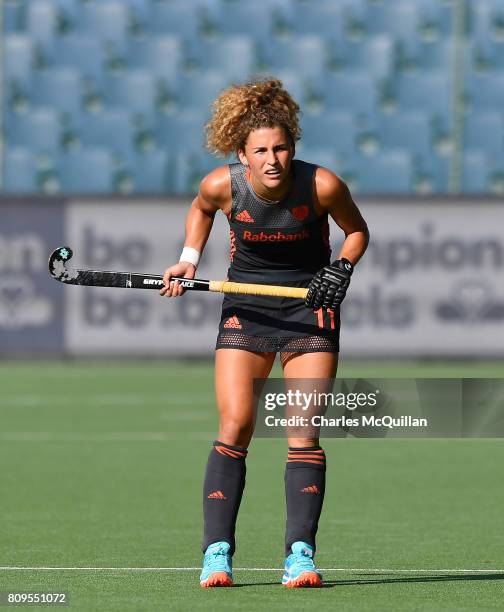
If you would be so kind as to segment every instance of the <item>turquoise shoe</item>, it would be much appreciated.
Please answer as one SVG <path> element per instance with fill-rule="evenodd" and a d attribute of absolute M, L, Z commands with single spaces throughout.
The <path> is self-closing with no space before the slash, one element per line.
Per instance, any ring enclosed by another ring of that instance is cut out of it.
<path fill-rule="evenodd" d="M 288 588 L 311 587 L 322 587 L 322 575 L 316 568 L 313 561 L 313 547 L 302 541 L 298 541 L 293 543 L 291 547 L 292 553 L 286 558 L 285 565 L 285 572 L 282 579 L 282 584 Z"/>
<path fill-rule="evenodd" d="M 204 556 L 203 567 L 200 579 L 200 583 L 203 588 L 212 587 L 229 587 L 233 585 L 232 564 L 232 558 L 229 554 L 230 544 L 226 542 L 222 541 L 211 544 L 207 549 Z"/>

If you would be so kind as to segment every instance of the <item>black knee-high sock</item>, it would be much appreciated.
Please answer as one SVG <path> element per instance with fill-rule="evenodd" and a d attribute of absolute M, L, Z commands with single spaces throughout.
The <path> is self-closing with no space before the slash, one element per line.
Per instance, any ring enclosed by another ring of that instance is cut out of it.
<path fill-rule="evenodd" d="M 303 541 L 315 548 L 315 539 L 324 498 L 326 462 L 324 450 L 319 446 L 300 448 L 289 447 L 288 457 L 285 472 L 285 488 L 287 513 L 285 543 L 286 556 L 291 553 L 291 544 L 297 541 Z"/>
<path fill-rule="evenodd" d="M 215 440 L 207 462 L 203 491 L 204 533 L 202 547 L 204 553 L 210 544 L 220 541 L 226 541 L 231 545 L 230 554 L 234 554 L 235 546 L 235 525 L 245 483 L 246 468 L 245 459 L 248 451 L 244 448 L 231 446 Z"/>

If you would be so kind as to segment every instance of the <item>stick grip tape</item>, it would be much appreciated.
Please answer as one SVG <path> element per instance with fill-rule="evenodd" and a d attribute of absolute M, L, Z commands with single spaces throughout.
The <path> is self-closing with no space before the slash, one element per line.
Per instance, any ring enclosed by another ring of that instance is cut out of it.
<path fill-rule="evenodd" d="M 210 285 L 209 290 L 213 292 L 229 293 L 251 295 L 259 295 L 277 297 L 298 298 L 305 299 L 308 291 L 306 288 L 291 287 L 283 286 L 239 283 L 228 281 L 210 281 Z"/>

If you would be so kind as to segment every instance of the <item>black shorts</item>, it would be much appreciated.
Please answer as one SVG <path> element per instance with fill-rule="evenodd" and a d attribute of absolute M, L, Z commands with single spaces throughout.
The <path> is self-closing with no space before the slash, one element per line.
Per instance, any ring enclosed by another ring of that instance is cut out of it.
<path fill-rule="evenodd" d="M 339 352 L 340 316 L 339 310 L 321 309 L 314 311 L 306 307 L 301 299 L 226 294 L 223 301 L 222 313 L 216 345 L 216 349 L 227 348 L 241 349 L 256 352 L 278 352 L 299 353 L 322 352 Z M 306 287 L 308 283 L 304 282 L 291 282 L 282 284 Z"/>

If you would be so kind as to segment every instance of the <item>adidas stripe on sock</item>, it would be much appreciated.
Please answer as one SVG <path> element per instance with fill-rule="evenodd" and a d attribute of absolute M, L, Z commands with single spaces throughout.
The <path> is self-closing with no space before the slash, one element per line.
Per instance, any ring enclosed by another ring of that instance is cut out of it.
<path fill-rule="evenodd" d="M 231 545 L 230 554 L 234 554 L 235 544 L 235 525 L 245 483 L 246 468 L 245 459 L 247 455 L 247 449 L 225 444 L 219 441 L 215 441 L 207 462 L 203 491 L 204 531 L 202 548 L 204 553 L 210 544 L 220 541 L 226 541 Z"/>
<path fill-rule="evenodd" d="M 287 518 L 286 523 L 285 545 L 286 555 L 291 554 L 291 546 L 294 541 L 302 541 L 308 543 L 315 549 L 315 540 L 325 492 L 325 482 L 326 460 L 324 450 L 319 446 L 300 448 L 289 447 L 285 471 L 285 487 Z"/>

